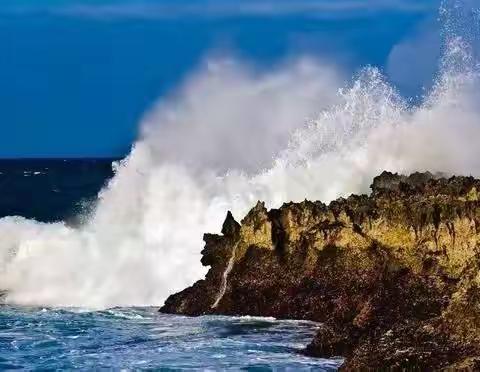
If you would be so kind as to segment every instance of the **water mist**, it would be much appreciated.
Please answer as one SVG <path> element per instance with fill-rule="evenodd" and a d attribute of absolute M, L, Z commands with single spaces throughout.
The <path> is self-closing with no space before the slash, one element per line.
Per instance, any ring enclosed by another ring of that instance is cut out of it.
<path fill-rule="evenodd" d="M 384 170 L 405 173 L 428 170 L 434 172 L 480 176 L 480 146 L 479 73 L 471 43 L 453 32 L 446 40 L 440 71 L 433 87 L 420 104 L 412 104 L 402 98 L 376 68 L 365 68 L 346 88 L 340 89 L 343 79 L 332 66 L 304 59 L 267 74 L 253 72 L 239 64 L 228 60 L 207 63 L 200 72 L 190 77 L 174 95 L 155 106 L 145 117 L 141 136 L 128 158 L 116 165 L 116 175 L 101 193 L 94 212 L 81 227 L 73 228 L 61 223 L 45 224 L 17 217 L 0 219 L 0 287 L 8 291 L 6 302 L 19 304 L 100 308 L 122 305 L 161 305 L 168 295 L 187 286 L 204 275 L 206 270 L 200 264 L 203 232 L 218 232 L 228 209 L 239 220 L 260 199 L 269 207 L 278 207 L 284 202 L 308 199 L 327 201 L 353 193 L 366 193 L 373 177 Z"/>

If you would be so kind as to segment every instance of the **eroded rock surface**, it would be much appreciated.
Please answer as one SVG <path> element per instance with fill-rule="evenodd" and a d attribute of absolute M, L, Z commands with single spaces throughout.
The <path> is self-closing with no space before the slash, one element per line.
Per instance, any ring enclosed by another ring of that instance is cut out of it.
<path fill-rule="evenodd" d="M 206 278 L 168 299 L 161 311 L 189 315 L 214 314 L 271 316 L 279 318 L 307 319 L 323 323 L 305 352 L 321 357 L 342 356 L 346 358 L 343 370 L 375 368 L 435 370 L 450 369 L 472 370 L 480 368 L 480 192 L 480 181 L 470 177 L 437 178 L 428 173 L 417 173 L 407 177 L 385 172 L 373 181 L 371 196 L 353 196 L 335 201 L 328 206 L 320 202 L 289 203 L 269 211 L 259 202 L 239 224 L 228 213 L 221 235 L 206 234 L 202 263 L 210 268 Z"/>

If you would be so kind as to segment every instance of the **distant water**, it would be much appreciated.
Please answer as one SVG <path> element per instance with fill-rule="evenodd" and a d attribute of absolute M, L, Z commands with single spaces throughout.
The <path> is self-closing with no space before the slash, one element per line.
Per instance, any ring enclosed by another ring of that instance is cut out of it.
<path fill-rule="evenodd" d="M 115 159 L 0 159 L 0 217 L 17 215 L 44 222 L 52 222 L 72 219 L 90 205 L 91 201 L 96 199 L 98 193 L 107 180 L 113 176 L 112 163 Z"/>
<path fill-rule="evenodd" d="M 315 331 L 315 324 L 301 321 L 278 321 L 267 318 L 235 317 L 206 317 L 192 318 L 159 314 L 156 308 L 125 308 L 93 312 L 85 311 L 49 310 L 38 308 L 18 308 L 3 305 L 0 309 L 0 370 L 22 369 L 65 370 L 76 368 L 81 369 L 106 368 L 111 369 L 158 369 L 167 370 L 188 369 L 211 370 L 291 371 L 306 370 L 328 371 L 337 370 L 339 360 L 325 360 L 305 357 L 299 353 L 311 339 Z"/>

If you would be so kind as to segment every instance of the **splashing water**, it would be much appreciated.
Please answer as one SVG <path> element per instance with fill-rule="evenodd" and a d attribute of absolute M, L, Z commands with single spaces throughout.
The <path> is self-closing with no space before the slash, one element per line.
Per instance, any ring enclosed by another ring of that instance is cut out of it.
<path fill-rule="evenodd" d="M 349 88 L 338 91 L 341 79 L 332 67 L 306 60 L 267 75 L 255 74 L 230 61 L 210 64 L 199 74 L 190 78 L 175 97 L 158 105 L 145 117 L 142 136 L 127 159 L 116 165 L 116 175 L 100 195 L 96 209 L 83 226 L 73 228 L 63 224 L 44 224 L 17 217 L 0 219 L 0 287 L 8 291 L 6 302 L 35 305 L 76 306 L 99 308 L 126 305 L 161 305 L 168 295 L 187 286 L 206 273 L 199 263 L 203 232 L 217 232 L 227 212 L 231 210 L 236 218 L 241 218 L 257 200 L 265 201 L 268 207 L 279 207 L 283 202 L 307 199 L 327 201 L 352 193 L 366 193 L 373 177 L 385 169 L 403 173 L 428 170 L 434 172 L 480 176 L 480 146 L 479 69 L 469 43 L 456 34 L 447 40 L 439 75 L 434 86 L 419 105 L 408 104 L 386 81 L 379 70 L 370 67 L 363 70 Z M 310 119 L 317 111 L 322 111 L 315 120 Z"/>

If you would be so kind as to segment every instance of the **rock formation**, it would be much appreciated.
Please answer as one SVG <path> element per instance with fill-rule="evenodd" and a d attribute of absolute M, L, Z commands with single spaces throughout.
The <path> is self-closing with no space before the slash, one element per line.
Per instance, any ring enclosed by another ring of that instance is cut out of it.
<path fill-rule="evenodd" d="M 407 177 L 385 172 L 373 181 L 371 196 L 353 196 L 336 200 L 328 205 L 318 202 L 289 203 L 269 211 L 259 202 L 239 224 L 228 213 L 221 235 L 206 234 L 202 263 L 210 268 L 206 278 L 168 299 L 161 311 L 189 315 L 214 314 L 270 316 L 279 318 L 306 319 L 321 322 L 319 330 L 305 352 L 318 357 L 344 356 L 343 370 L 389 368 L 395 370 L 409 369 L 430 370 L 480 368 L 480 180 L 469 177 L 438 178 L 428 173 L 417 173 Z"/>

